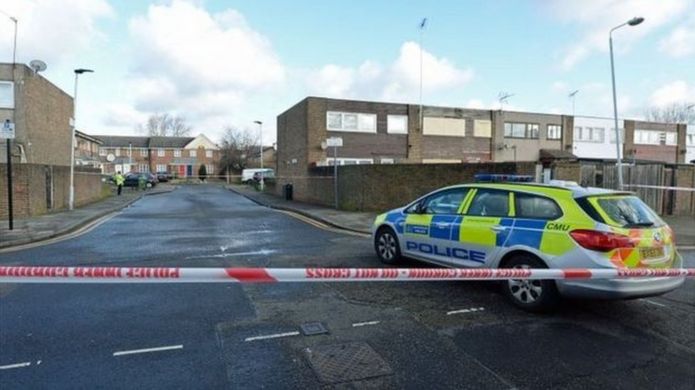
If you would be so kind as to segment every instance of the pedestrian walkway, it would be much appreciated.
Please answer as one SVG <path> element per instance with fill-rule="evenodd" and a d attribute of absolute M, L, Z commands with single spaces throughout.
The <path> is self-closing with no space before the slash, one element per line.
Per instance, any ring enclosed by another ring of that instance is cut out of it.
<path fill-rule="evenodd" d="M 369 234 L 374 220 L 377 214 L 365 212 L 349 212 L 312 204 L 295 201 L 288 201 L 278 196 L 272 194 L 260 192 L 249 186 L 241 185 L 228 185 L 227 188 L 265 206 L 282 210 L 292 211 L 332 226 L 347 230 Z"/>
<path fill-rule="evenodd" d="M 369 233 L 375 217 L 376 213 L 342 211 L 327 207 L 295 201 L 288 201 L 276 195 L 260 192 L 251 187 L 243 185 L 230 185 L 226 187 L 258 203 L 269 207 L 296 212 L 333 226 L 357 232 Z M 688 216 L 665 216 L 664 219 L 676 234 L 677 245 L 681 248 L 695 249 L 695 218 Z"/>
<path fill-rule="evenodd" d="M 145 192 L 135 191 L 125 187 L 122 196 L 111 196 L 103 200 L 76 209 L 72 211 L 66 210 L 38 216 L 14 220 L 14 229 L 10 231 L 6 220 L 0 221 L 0 248 L 6 248 L 52 238 L 70 233 L 104 216 L 121 209 L 134 202 L 146 195 L 153 195 L 171 191 L 177 187 L 161 184 Z"/>

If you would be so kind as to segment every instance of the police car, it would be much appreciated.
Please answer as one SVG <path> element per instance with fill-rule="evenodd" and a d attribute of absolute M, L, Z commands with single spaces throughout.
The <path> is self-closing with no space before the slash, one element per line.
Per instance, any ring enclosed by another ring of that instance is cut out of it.
<path fill-rule="evenodd" d="M 531 177 L 506 175 L 482 175 L 476 178 L 486 182 L 442 188 L 426 195 L 405 206 L 380 215 L 375 220 L 372 231 L 376 253 L 382 262 L 394 265 L 402 256 L 449 267 L 532 268 L 613 268 L 617 267 L 680 268 L 683 260 L 676 250 L 673 231 L 654 212 L 633 193 L 582 187 L 575 184 L 545 185 L 525 182 Z M 512 280 L 502 283 L 505 294 L 519 307 L 534 311 L 549 309 L 556 305 L 561 297 L 620 298 L 634 298 L 663 294 L 684 284 L 684 278 L 654 278 L 644 279 L 586 280 Z"/>

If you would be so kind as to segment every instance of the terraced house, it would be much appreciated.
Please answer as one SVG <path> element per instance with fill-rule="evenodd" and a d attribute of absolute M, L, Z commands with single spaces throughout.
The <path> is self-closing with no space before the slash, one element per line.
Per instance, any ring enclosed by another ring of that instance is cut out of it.
<path fill-rule="evenodd" d="M 110 174 L 118 171 L 125 172 L 166 172 L 177 177 L 197 176 L 200 165 L 205 165 L 208 176 L 216 173 L 220 157 L 219 147 L 202 133 L 195 137 L 167 137 L 155 136 L 151 137 L 133 136 L 117 136 L 99 135 L 93 136 L 103 142 L 99 151 L 99 156 L 102 162 L 102 172 Z"/>

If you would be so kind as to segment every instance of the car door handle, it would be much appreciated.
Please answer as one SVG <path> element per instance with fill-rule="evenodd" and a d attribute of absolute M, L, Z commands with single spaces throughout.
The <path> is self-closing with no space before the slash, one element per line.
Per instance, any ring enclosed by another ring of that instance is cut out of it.
<path fill-rule="evenodd" d="M 443 229 L 449 228 L 450 226 L 450 224 L 448 223 L 443 223 L 439 222 L 441 223 L 434 223 L 435 227 Z"/>
<path fill-rule="evenodd" d="M 504 231 L 506 229 L 504 226 L 496 225 L 495 225 L 490 227 L 491 230 L 497 233 Z"/>

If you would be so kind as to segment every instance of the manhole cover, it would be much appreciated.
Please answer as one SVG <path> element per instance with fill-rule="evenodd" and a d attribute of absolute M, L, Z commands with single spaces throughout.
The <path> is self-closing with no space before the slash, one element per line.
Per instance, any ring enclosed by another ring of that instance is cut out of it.
<path fill-rule="evenodd" d="M 353 381 L 387 375 L 393 373 L 387 362 L 380 357 L 369 345 L 363 342 L 354 342 L 352 343 L 336 344 L 313 347 L 305 349 L 305 353 L 312 368 L 322 383 L 336 383 Z"/>
<path fill-rule="evenodd" d="M 307 323 L 300 325 L 302 332 L 305 336 L 310 336 L 315 335 L 324 334 L 328 333 L 328 329 L 320 322 L 310 322 L 312 323 Z"/>

